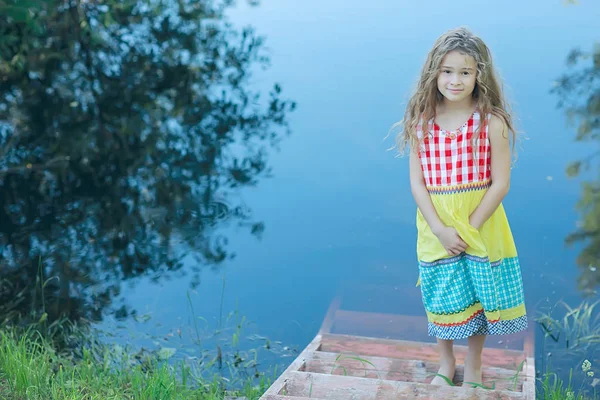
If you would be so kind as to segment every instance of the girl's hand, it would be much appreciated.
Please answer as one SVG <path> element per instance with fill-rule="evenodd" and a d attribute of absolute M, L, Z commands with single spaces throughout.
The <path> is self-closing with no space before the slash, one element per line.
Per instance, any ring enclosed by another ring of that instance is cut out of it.
<path fill-rule="evenodd" d="M 458 255 L 465 251 L 468 246 L 462 239 L 456 230 L 452 227 L 444 226 L 440 231 L 435 233 L 438 238 L 443 246 L 445 248 L 449 255 Z"/>

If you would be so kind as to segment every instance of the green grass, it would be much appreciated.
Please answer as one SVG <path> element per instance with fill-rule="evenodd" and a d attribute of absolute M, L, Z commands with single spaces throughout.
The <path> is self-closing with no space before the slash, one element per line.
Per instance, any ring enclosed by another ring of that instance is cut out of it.
<path fill-rule="evenodd" d="M 210 400 L 223 399 L 225 395 L 232 396 L 244 396 L 250 399 L 258 399 L 270 384 L 270 380 L 264 377 L 258 382 L 249 379 L 238 390 L 227 391 L 227 381 L 216 377 L 211 381 L 201 379 L 194 373 L 194 369 L 181 363 L 177 365 L 171 365 L 154 360 L 132 363 L 111 353 L 110 349 L 105 349 L 104 355 L 100 357 L 85 349 L 81 358 L 77 360 L 57 353 L 40 334 L 30 330 L 23 332 L 12 329 L 0 330 L 0 398 L 20 400 L 91 400 L 142 399 L 146 400 L 161 399 L 195 399 Z"/>
<path fill-rule="evenodd" d="M 561 305 L 564 309 L 561 318 L 555 318 L 549 313 L 542 313 L 536 319 L 542 328 L 546 336 L 556 343 L 561 342 L 572 352 L 580 351 L 584 354 L 591 347 L 600 343 L 600 314 L 596 309 L 600 301 L 592 302 L 584 301 L 576 307 L 571 307 L 566 302 L 561 301 L 556 304 Z"/>
<path fill-rule="evenodd" d="M 572 373 L 571 374 L 568 383 L 562 380 L 554 373 L 546 373 L 544 377 L 541 381 L 541 390 L 538 390 L 536 398 L 540 400 L 593 400 L 598 399 L 598 396 L 589 397 L 579 392 L 573 388 L 571 383 Z"/>
<path fill-rule="evenodd" d="M 546 357 L 541 361 L 547 365 L 543 368 L 549 372 L 544 373 L 539 381 L 537 398 L 544 400 L 593 400 L 600 399 L 599 391 L 595 387 L 598 382 L 594 377 L 594 367 L 588 359 L 597 360 L 597 347 L 600 342 L 600 314 L 597 309 L 600 302 L 594 302 L 584 301 L 576 307 L 572 307 L 561 300 L 547 312 L 542 312 L 536 319 L 544 334 L 544 339 L 541 344 L 542 352 Z M 553 360 L 561 365 L 576 365 L 575 369 L 571 368 L 567 378 L 552 371 L 554 368 L 549 364 Z"/>
<path fill-rule="evenodd" d="M 202 358 L 203 362 L 170 359 L 169 348 L 162 348 L 157 352 L 132 352 L 119 346 L 101 343 L 91 329 L 79 328 L 67 321 L 48 322 L 44 314 L 27 328 L 0 328 L 0 398 L 10 400 L 52 400 L 181 399 L 222 400 L 226 396 L 243 396 L 250 400 L 257 400 L 266 390 L 277 375 L 275 371 L 271 377 L 257 371 L 257 361 L 242 354 L 231 361 L 223 357 L 223 351 L 236 353 L 236 346 L 245 318 L 236 318 L 231 346 L 227 347 L 222 340 L 217 343 L 218 354 Z M 553 318 L 550 313 L 541 315 L 537 320 L 547 339 L 553 343 L 553 359 L 562 348 L 573 366 L 567 377 L 549 366 L 549 357 L 537 387 L 537 400 L 600 400 L 595 388 L 598 381 L 594 376 L 594 366 L 587 358 L 597 361 L 596 350 L 600 335 L 600 318 L 596 310 L 598 303 L 584 303 L 574 309 L 563 303 L 565 310 L 560 319 Z M 375 367 L 355 354 L 339 354 L 331 373 L 338 368 L 345 369 L 337 363 L 346 357 L 360 362 L 366 371 Z M 225 332 L 220 320 L 216 335 L 219 339 Z M 195 330 L 197 345 L 203 343 L 197 324 Z M 488 387 L 481 385 L 483 389 L 494 389 L 492 382 Z M 548 354 L 543 340 L 543 354 Z M 222 375 L 221 364 L 227 373 Z M 265 348 L 270 347 L 268 340 Z"/>
<path fill-rule="evenodd" d="M 211 380 L 200 378 L 201 374 L 191 366 L 181 363 L 173 365 L 154 359 L 131 361 L 137 357 L 117 352 L 107 346 L 100 352 L 84 348 L 80 357 L 75 358 L 55 351 L 51 344 L 37 331 L 30 329 L 26 331 L 9 328 L 0 331 L 0 398 L 14 400 L 97 400 L 138 399 L 143 400 L 182 399 L 221 400 L 226 396 L 244 396 L 249 399 L 256 400 L 264 393 L 272 381 L 264 376 L 258 381 L 249 379 L 235 390 L 227 390 L 227 380 L 216 376 Z M 537 398 L 541 400 L 590 400 L 598 397 L 587 397 L 571 386 L 572 371 L 567 381 L 562 381 L 555 373 L 546 373 L 540 381 Z M 582 368 L 585 374 L 593 367 L 589 364 Z"/>

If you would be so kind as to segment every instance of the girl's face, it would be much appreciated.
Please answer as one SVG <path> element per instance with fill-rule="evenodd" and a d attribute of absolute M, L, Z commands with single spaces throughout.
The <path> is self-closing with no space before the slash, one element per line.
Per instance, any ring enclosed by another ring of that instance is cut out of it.
<path fill-rule="evenodd" d="M 447 53 L 443 59 L 441 64 L 437 82 L 438 89 L 446 100 L 454 103 L 464 101 L 470 101 L 472 93 L 475 87 L 477 70 L 475 61 L 473 57 L 462 53 L 457 50 L 454 50 Z"/>

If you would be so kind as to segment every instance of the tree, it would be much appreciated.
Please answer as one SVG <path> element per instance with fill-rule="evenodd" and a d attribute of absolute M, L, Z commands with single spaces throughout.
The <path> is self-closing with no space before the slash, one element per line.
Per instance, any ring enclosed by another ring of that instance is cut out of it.
<path fill-rule="evenodd" d="M 268 154 L 289 132 L 286 115 L 294 109 L 296 103 L 282 98 L 280 85 L 275 85 L 267 98 L 247 87 L 251 69 L 268 66 L 269 59 L 263 53 L 263 39 L 250 28 L 237 31 L 223 16 L 232 1 L 188 0 L 48 0 L 44 2 L 22 1 L 9 3 L 0 1 L 0 262 L 2 281 L 0 288 L 0 313 L 4 319 L 24 316 L 32 303 L 34 310 L 39 310 L 42 283 L 50 319 L 67 312 L 71 318 L 101 319 L 102 312 L 120 292 L 121 281 L 152 272 L 157 278 L 166 271 L 181 269 L 183 256 L 194 255 L 198 265 L 217 265 L 231 256 L 225 236 L 219 234 L 219 228 L 228 223 L 243 224 L 254 234 L 261 234 L 263 224 L 252 220 L 251 212 L 235 196 L 237 189 L 254 185 L 269 173 Z"/>
<path fill-rule="evenodd" d="M 580 288 L 586 291 L 594 290 L 600 283 L 600 164 L 598 159 L 600 155 L 600 43 L 597 43 L 592 52 L 585 52 L 578 49 L 573 50 L 568 58 L 568 64 L 574 71 L 560 78 L 554 90 L 560 97 L 559 107 L 564 107 L 569 118 L 577 127 L 576 141 L 589 142 L 590 154 L 570 164 L 567 169 L 567 174 L 572 177 L 577 176 L 584 172 L 595 178 L 582 183 L 582 195 L 577 207 L 583 217 L 577 231 L 568 236 L 566 240 L 569 245 L 578 242 L 586 243 L 577 260 L 578 265 L 581 271 L 579 282 Z"/>

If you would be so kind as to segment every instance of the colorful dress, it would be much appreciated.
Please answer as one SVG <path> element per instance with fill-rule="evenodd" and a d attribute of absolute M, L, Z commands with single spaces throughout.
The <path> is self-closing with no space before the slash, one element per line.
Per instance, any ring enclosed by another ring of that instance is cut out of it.
<path fill-rule="evenodd" d="M 517 252 L 503 206 L 499 206 L 478 231 L 469 224 L 469 217 L 476 208 L 491 184 L 491 150 L 488 135 L 489 115 L 475 142 L 476 153 L 472 153 L 472 136 L 481 122 L 480 114 L 476 111 L 462 127 L 452 132 L 444 131 L 432 120 L 425 124 L 421 124 L 416 134 L 423 139 L 419 154 L 425 182 L 434 206 L 441 220 L 445 225 L 454 227 L 468 246 L 465 252 L 456 256 L 449 256 L 437 237 L 433 233 L 418 209 L 416 221 L 418 233 L 417 250 L 420 283 L 423 303 L 427 314 L 429 335 L 444 339 L 460 339 L 475 335 L 493 335 L 514 333 L 527 328 L 527 321 L 521 273 Z M 423 135 L 423 125 L 427 129 Z"/>

